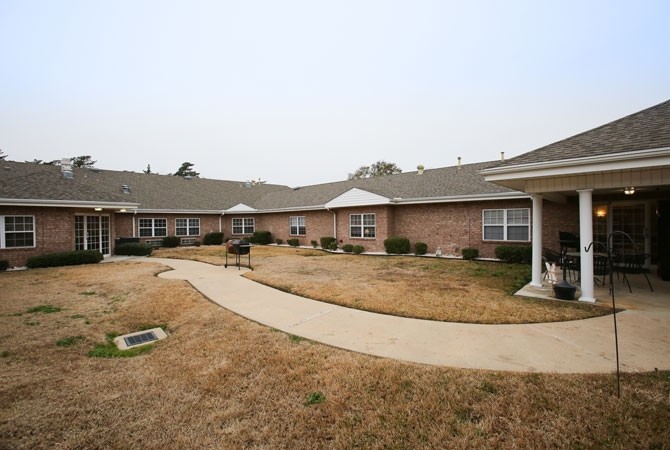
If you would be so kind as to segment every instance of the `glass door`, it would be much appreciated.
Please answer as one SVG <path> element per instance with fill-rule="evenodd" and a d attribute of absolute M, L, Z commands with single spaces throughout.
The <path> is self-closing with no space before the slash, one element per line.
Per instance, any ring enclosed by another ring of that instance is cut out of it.
<path fill-rule="evenodd" d="M 105 215 L 101 216 L 75 215 L 75 250 L 98 250 L 104 255 L 110 255 L 110 217 Z"/>

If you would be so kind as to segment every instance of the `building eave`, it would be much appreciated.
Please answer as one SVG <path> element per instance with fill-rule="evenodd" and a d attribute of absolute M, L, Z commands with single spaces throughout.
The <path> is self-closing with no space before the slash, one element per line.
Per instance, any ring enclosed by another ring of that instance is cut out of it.
<path fill-rule="evenodd" d="M 0 198 L 0 205 L 5 206 L 20 206 L 43 207 L 74 208 L 92 208 L 115 209 L 130 209 L 135 210 L 139 205 L 138 203 L 122 202 L 85 201 L 65 200 L 28 199 L 10 199 Z"/>
<path fill-rule="evenodd" d="M 664 166 L 670 165 L 670 146 L 652 149 L 578 158 L 498 167 L 481 170 L 479 173 L 484 176 L 487 182 L 501 182 L 524 179 L 550 177 L 589 173 Z"/>

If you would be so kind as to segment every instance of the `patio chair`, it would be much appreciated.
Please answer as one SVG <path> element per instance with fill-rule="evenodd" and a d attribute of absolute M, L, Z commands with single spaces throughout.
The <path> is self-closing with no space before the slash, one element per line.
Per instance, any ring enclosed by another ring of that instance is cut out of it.
<path fill-rule="evenodd" d="M 648 254 L 640 253 L 636 253 L 634 254 L 626 254 L 617 258 L 616 267 L 617 272 L 623 274 L 623 281 L 627 284 L 630 293 L 632 293 L 632 289 L 627 275 L 642 274 L 646 280 L 652 293 L 654 291 L 651 283 L 647 275 L 647 271 L 643 265 L 649 256 Z"/>

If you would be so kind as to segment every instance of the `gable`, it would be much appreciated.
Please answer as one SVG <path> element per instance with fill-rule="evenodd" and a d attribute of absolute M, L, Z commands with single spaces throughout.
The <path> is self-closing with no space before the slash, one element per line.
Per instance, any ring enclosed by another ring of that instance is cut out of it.
<path fill-rule="evenodd" d="M 389 198 L 367 191 L 357 188 L 353 188 L 334 198 L 325 204 L 326 208 L 361 206 L 389 204 L 390 200 Z"/>
<path fill-rule="evenodd" d="M 238 203 L 238 204 L 224 211 L 229 212 L 248 212 L 257 211 L 256 209 L 249 206 L 243 203 Z"/>

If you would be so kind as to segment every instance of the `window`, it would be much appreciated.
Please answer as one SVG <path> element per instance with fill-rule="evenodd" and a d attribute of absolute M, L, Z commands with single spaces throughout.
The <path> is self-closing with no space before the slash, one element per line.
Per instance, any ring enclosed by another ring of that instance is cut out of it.
<path fill-rule="evenodd" d="M 350 237 L 355 238 L 355 237 L 362 238 L 376 238 L 376 218 L 375 214 L 350 214 Z"/>
<path fill-rule="evenodd" d="M 0 248 L 10 248 L 33 247 L 35 246 L 34 216 L 0 216 Z"/>
<path fill-rule="evenodd" d="M 530 241 L 530 214 L 529 209 L 499 209 L 497 210 L 483 210 L 483 240 L 514 241 Z"/>
<path fill-rule="evenodd" d="M 139 218 L 139 237 L 163 237 L 167 236 L 167 219 L 161 218 L 152 219 L 144 218 Z"/>
<path fill-rule="evenodd" d="M 297 235 L 302 236 L 306 235 L 306 222 L 304 216 L 294 216 L 290 218 L 290 230 L 289 235 Z"/>
<path fill-rule="evenodd" d="M 200 218 L 177 218 L 175 221 L 175 232 L 176 236 L 200 236 Z"/>
<path fill-rule="evenodd" d="M 232 218 L 232 234 L 253 234 L 255 230 L 255 218 Z"/>

